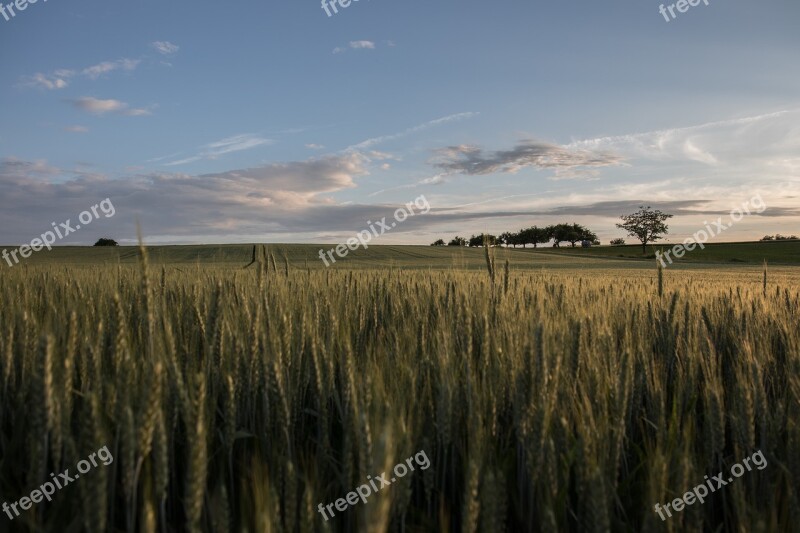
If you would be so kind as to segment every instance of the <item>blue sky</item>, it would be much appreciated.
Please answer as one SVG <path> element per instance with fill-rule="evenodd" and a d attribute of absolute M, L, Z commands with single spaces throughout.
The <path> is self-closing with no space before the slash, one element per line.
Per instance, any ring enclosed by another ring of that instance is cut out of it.
<path fill-rule="evenodd" d="M 709 0 L 667 22 L 659 12 L 660 0 L 616 1 L 518 2 L 359 0 L 328 18 L 319 1 L 265 2 L 149 1 L 39 0 L 0 25 L 0 243 L 23 243 L 108 197 L 114 202 L 116 214 L 68 237 L 66 243 L 90 243 L 103 235 L 131 243 L 137 218 L 149 243 L 242 242 L 338 242 L 423 194 L 431 205 L 430 213 L 408 219 L 379 242 L 426 244 L 438 238 L 572 221 L 588 225 L 605 241 L 623 235 L 613 225 L 643 202 L 673 213 L 670 241 L 677 242 L 759 193 L 769 209 L 747 217 L 719 237 L 720 241 L 758 238 L 768 233 L 800 233 L 800 5 L 794 0 Z"/>

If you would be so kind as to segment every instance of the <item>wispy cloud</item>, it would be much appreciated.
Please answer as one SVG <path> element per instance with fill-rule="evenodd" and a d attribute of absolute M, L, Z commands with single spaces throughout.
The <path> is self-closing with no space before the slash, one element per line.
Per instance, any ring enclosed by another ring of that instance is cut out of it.
<path fill-rule="evenodd" d="M 344 47 L 338 47 L 334 48 L 333 53 L 338 54 L 346 51 L 349 49 L 375 49 L 376 47 L 375 42 L 366 40 L 361 40 L 357 41 L 350 41 L 348 45 Z"/>
<path fill-rule="evenodd" d="M 179 51 L 180 47 L 168 41 L 156 41 L 151 43 L 151 47 L 155 49 L 158 52 L 163 55 L 173 55 Z"/>
<path fill-rule="evenodd" d="M 124 112 L 125 115 L 132 116 L 147 116 L 152 114 L 152 111 L 148 109 L 141 108 L 137 108 L 135 109 L 129 109 L 125 111 Z"/>
<path fill-rule="evenodd" d="M 141 108 L 131 108 L 128 103 L 113 99 L 99 99 L 92 97 L 84 97 L 79 99 L 69 100 L 74 107 L 83 111 L 97 115 L 103 115 L 111 113 L 127 115 L 128 116 L 141 116 L 150 115 L 152 111 Z"/>
<path fill-rule="evenodd" d="M 323 145 L 311 143 L 305 145 L 306 148 L 314 150 L 321 150 L 325 148 L 325 146 Z"/>
<path fill-rule="evenodd" d="M 83 98 L 72 100 L 73 105 L 77 108 L 84 111 L 96 114 L 103 114 L 122 111 L 128 107 L 126 103 L 113 99 L 102 100 L 91 97 L 83 97 Z"/>
<path fill-rule="evenodd" d="M 241 134 L 207 144 L 199 148 L 200 152 L 194 155 L 164 164 L 167 166 L 175 166 L 189 163 L 200 160 L 207 159 L 212 160 L 224 155 L 235 152 L 242 151 L 265 145 L 274 144 L 273 140 L 265 138 L 252 134 Z"/>
<path fill-rule="evenodd" d="M 39 73 L 21 78 L 19 85 L 25 87 L 36 87 L 51 90 L 59 90 L 67 87 L 69 83 L 68 79 L 75 74 L 71 71 L 60 71 L 60 75 Z"/>
<path fill-rule="evenodd" d="M 709 122 L 691 126 L 614 136 L 600 137 L 574 141 L 565 147 L 571 149 L 611 149 L 636 157 L 647 158 L 660 161 L 670 160 L 677 161 L 693 161 L 715 166 L 727 160 L 739 160 L 742 154 L 752 152 L 754 147 L 764 144 L 764 136 L 768 135 L 777 142 L 765 144 L 772 147 L 785 146 L 793 143 L 795 147 L 800 139 L 800 129 L 796 125 L 800 110 L 794 109 L 734 119 Z"/>
<path fill-rule="evenodd" d="M 475 112 L 464 112 L 443 117 L 438 119 L 432 120 L 411 128 L 399 133 L 371 138 L 354 145 L 348 147 L 343 151 L 348 152 L 365 150 L 375 145 L 401 138 L 427 129 L 436 126 L 459 120 L 471 118 L 480 114 Z"/>
<path fill-rule="evenodd" d="M 115 61 L 106 61 L 83 69 L 82 74 L 90 79 L 94 80 L 105 74 L 106 74 L 115 70 L 132 71 L 136 69 L 141 62 L 141 60 L 126 59 L 122 59 Z"/>
<path fill-rule="evenodd" d="M 541 169 L 550 169 L 584 167 L 598 167 L 618 165 L 623 162 L 623 158 L 610 152 L 603 152 L 572 148 L 567 148 L 553 144 L 526 139 L 510 150 L 487 152 L 477 146 L 469 145 L 450 146 L 436 151 L 437 157 L 433 162 L 434 166 L 450 174 L 483 175 L 498 173 L 516 173 L 526 167 L 533 167 Z"/>
<path fill-rule="evenodd" d="M 127 71 L 129 72 L 135 70 L 140 64 L 142 60 L 136 59 L 123 58 L 113 61 L 105 61 L 79 70 L 71 69 L 58 69 L 49 74 L 39 73 L 29 76 L 24 76 L 20 79 L 19 86 L 24 87 L 40 88 L 48 90 L 58 90 L 66 88 L 70 84 L 70 80 L 79 75 L 83 76 L 91 80 L 95 80 L 105 74 L 118 70 Z"/>
<path fill-rule="evenodd" d="M 407 189 L 411 189 L 427 185 L 440 185 L 446 183 L 446 174 L 438 174 L 433 176 L 416 181 L 416 182 L 380 190 L 371 193 L 367 196 L 372 197 L 377 196 L 389 192 Z"/>
<path fill-rule="evenodd" d="M 89 131 L 88 127 L 77 125 L 72 125 L 74 126 L 69 126 L 64 128 L 64 132 L 65 131 L 73 133 L 85 133 Z"/>

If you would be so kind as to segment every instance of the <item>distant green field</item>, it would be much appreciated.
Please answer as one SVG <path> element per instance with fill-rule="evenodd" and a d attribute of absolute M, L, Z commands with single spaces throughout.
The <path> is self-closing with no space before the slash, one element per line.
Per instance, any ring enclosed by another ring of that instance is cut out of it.
<path fill-rule="evenodd" d="M 514 270 L 562 269 L 650 269 L 654 267 L 655 247 L 649 247 L 647 256 L 642 256 L 641 247 L 629 245 L 617 247 L 571 248 L 495 248 L 496 260 L 502 264 L 507 258 Z M 366 250 L 360 248 L 337 260 L 330 268 L 358 269 L 391 269 L 476 270 L 486 268 L 483 248 L 469 248 L 414 246 L 371 246 Z M 800 241 L 769 243 L 732 243 L 707 245 L 705 250 L 696 249 L 675 262 L 670 268 L 717 268 L 724 266 L 760 267 L 765 259 L 772 266 L 789 266 L 800 265 Z M 148 246 L 153 264 L 243 267 L 249 263 L 252 255 L 253 244 L 221 245 Z M 137 247 L 123 246 L 114 248 L 76 247 L 57 247 L 52 250 L 35 253 L 20 265 L 97 265 L 134 264 L 137 259 Z M 332 245 L 294 244 L 270 244 L 266 247 L 274 257 L 278 267 L 282 269 L 287 259 L 292 269 L 317 269 L 326 267 L 319 257 L 319 249 L 329 250 Z M 8 268 L 6 261 L 0 261 L 3 267 Z"/>
<path fill-rule="evenodd" d="M 496 248 L 498 261 L 507 259 L 519 268 L 563 267 L 619 267 L 620 260 L 629 268 L 651 268 L 656 249 L 668 250 L 670 246 L 649 246 L 647 256 L 642 256 L 641 246 L 628 245 L 585 248 Z M 484 253 L 482 249 L 420 246 L 371 246 L 368 250 L 359 249 L 350 252 L 344 259 L 338 258 L 334 267 L 359 269 L 368 268 L 475 269 L 484 267 Z M 761 265 L 764 260 L 773 265 L 800 265 L 800 241 L 765 243 L 756 242 L 708 244 L 704 250 L 698 248 L 673 262 L 680 265 L 727 264 Z M 221 245 L 149 246 L 152 261 L 162 264 L 246 264 L 250 261 L 253 245 L 249 244 Z M 75 247 L 60 247 L 36 253 L 26 260 L 24 264 L 124 264 L 136 262 L 137 247 L 124 246 L 115 248 Z M 319 249 L 329 250 L 332 245 L 296 244 L 271 244 L 267 247 L 274 255 L 278 263 L 283 264 L 285 256 L 293 267 L 305 267 L 306 260 L 310 268 L 325 267 L 319 257 Z"/>
<path fill-rule="evenodd" d="M 769 264 L 800 265 L 800 241 L 783 241 L 781 242 L 751 242 L 706 244 L 704 249 L 696 248 L 692 251 L 686 253 L 682 259 L 678 259 L 673 256 L 673 263 L 689 264 L 694 263 L 762 264 L 765 259 Z M 588 248 L 542 248 L 535 250 L 528 249 L 524 251 L 570 257 L 584 257 L 646 261 L 652 261 L 657 250 L 665 253 L 676 244 L 660 244 L 648 246 L 646 258 L 642 253 L 641 245 L 607 246 Z"/>

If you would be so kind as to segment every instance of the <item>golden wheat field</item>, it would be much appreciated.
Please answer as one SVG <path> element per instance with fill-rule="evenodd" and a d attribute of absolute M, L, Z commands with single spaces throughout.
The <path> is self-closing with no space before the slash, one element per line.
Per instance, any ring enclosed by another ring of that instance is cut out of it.
<path fill-rule="evenodd" d="M 208 531 L 212 532 L 419 531 L 545 532 L 562 531 L 793 531 L 800 525 L 800 274 L 796 269 L 769 270 L 766 281 L 758 270 L 674 270 L 658 278 L 657 270 L 581 271 L 519 271 L 490 260 L 485 271 L 313 270 L 263 257 L 251 269 L 148 264 L 145 254 L 136 266 L 35 266 L 2 271 L 0 286 L 0 497 L 10 504 L 52 480 L 102 448 L 112 457 L 11 520 L 0 521 L 1 531 Z M 750 471 L 663 521 L 653 506 L 670 502 L 760 450 L 768 466 Z M 318 511 L 423 451 L 430 465 L 411 472 L 333 516 Z"/>

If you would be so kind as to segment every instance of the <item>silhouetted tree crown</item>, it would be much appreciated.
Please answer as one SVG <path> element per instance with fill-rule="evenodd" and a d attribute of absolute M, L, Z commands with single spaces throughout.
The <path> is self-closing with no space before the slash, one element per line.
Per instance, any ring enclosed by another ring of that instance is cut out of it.
<path fill-rule="evenodd" d="M 643 254 L 646 252 L 646 244 L 660 240 L 668 231 L 668 226 L 664 222 L 674 215 L 664 213 L 658 209 L 653 209 L 649 206 L 640 206 L 640 210 L 634 213 L 620 216 L 623 222 L 616 226 L 627 231 L 629 236 L 637 238 L 642 244 Z"/>

